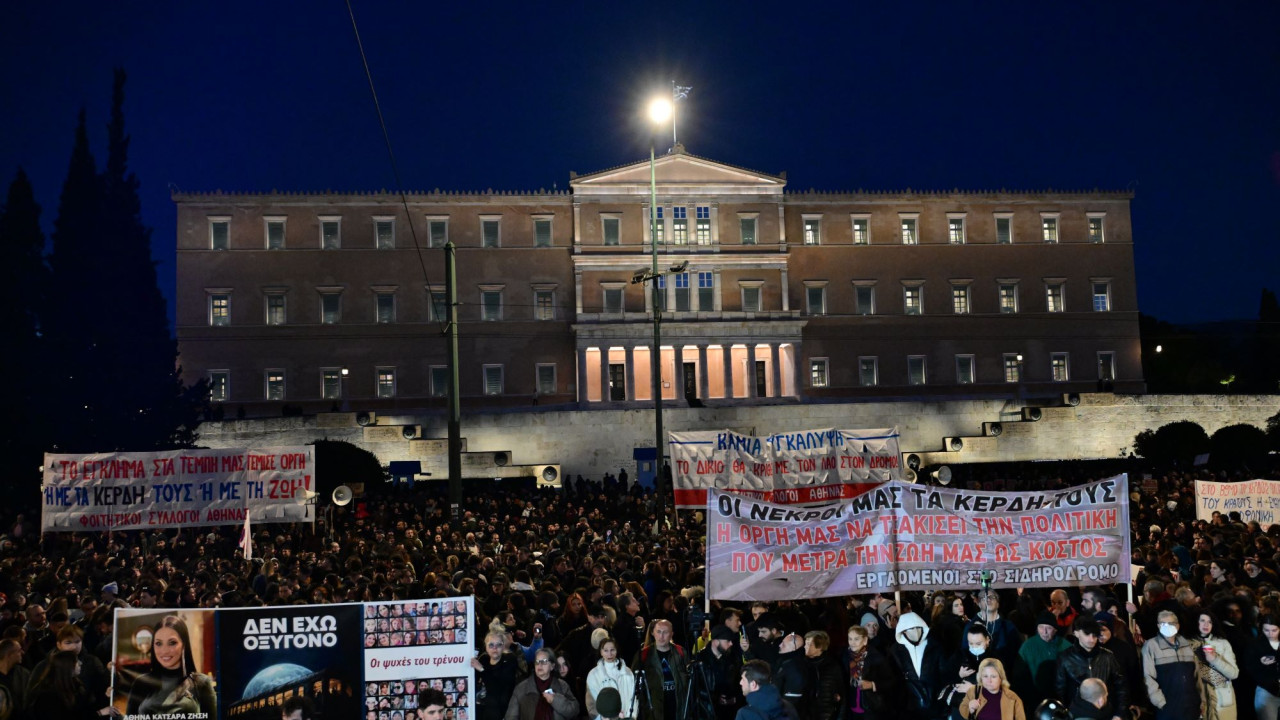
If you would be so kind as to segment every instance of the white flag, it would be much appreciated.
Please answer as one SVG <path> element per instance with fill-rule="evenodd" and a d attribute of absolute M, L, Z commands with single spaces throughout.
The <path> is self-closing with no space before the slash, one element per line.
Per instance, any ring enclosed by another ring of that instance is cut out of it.
<path fill-rule="evenodd" d="M 675 85 L 673 88 L 673 100 L 678 100 L 687 99 L 689 93 L 692 89 L 692 86 L 681 86 Z"/>
<path fill-rule="evenodd" d="M 244 559 L 248 560 L 252 560 L 252 544 L 250 524 L 250 513 L 246 507 L 245 520 L 239 545 L 244 553 Z"/>

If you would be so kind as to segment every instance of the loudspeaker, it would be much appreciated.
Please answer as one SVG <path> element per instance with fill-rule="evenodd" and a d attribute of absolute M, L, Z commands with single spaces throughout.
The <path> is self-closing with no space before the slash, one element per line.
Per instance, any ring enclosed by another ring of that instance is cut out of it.
<path fill-rule="evenodd" d="M 417 425 L 407 425 L 402 428 L 402 434 L 405 439 L 415 439 L 421 436 L 421 428 Z"/>
<path fill-rule="evenodd" d="M 1038 407 L 1024 407 L 1022 410 L 1022 417 L 1023 421 L 1034 422 L 1039 421 L 1042 417 L 1042 409 Z"/>
<path fill-rule="evenodd" d="M 948 466 L 942 466 L 933 471 L 930 475 L 935 481 L 944 486 L 949 485 L 952 479 L 952 472 Z"/>
<path fill-rule="evenodd" d="M 913 471 L 919 469 L 921 465 L 921 459 L 919 455 L 914 453 L 906 455 L 905 462 L 906 466 Z"/>
<path fill-rule="evenodd" d="M 1002 423 L 998 422 L 983 422 L 983 435 L 990 437 L 997 437 L 1001 435 L 1003 431 Z"/>
<path fill-rule="evenodd" d="M 334 505 L 340 506 L 344 506 L 350 503 L 354 496 L 353 492 L 349 486 L 341 485 L 332 492 L 332 501 Z"/>
<path fill-rule="evenodd" d="M 496 466 L 500 467 L 504 467 L 508 465 L 510 461 L 510 454 L 504 451 L 502 452 L 495 452 L 493 455 L 493 461 Z"/>
<path fill-rule="evenodd" d="M 356 414 L 356 421 L 359 426 L 364 427 L 372 425 L 376 423 L 376 413 L 363 411 Z"/>
<path fill-rule="evenodd" d="M 1063 394 L 1063 402 L 1065 406 L 1075 407 L 1080 405 L 1081 399 L 1078 393 Z"/>
<path fill-rule="evenodd" d="M 913 470 L 909 469 L 904 471 L 903 480 L 908 483 L 915 483 L 917 480 L 917 473 Z"/>
<path fill-rule="evenodd" d="M 956 437 L 946 437 L 944 440 L 944 447 L 946 452 L 958 452 L 964 449 L 964 442 L 962 438 Z"/>

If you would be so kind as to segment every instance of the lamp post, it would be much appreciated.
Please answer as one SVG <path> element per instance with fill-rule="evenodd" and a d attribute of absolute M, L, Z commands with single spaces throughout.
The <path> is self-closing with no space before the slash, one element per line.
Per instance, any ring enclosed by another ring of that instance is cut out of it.
<path fill-rule="evenodd" d="M 655 534 L 660 530 L 665 519 L 665 500 L 663 486 L 664 431 L 663 426 L 661 363 L 661 311 L 658 282 L 657 215 L 656 192 L 656 153 L 653 133 L 656 127 L 670 118 L 672 111 L 672 104 L 670 100 L 660 98 L 652 101 L 649 106 L 649 116 L 654 127 L 650 127 L 650 178 L 651 200 L 650 211 L 651 233 L 651 256 L 653 327 L 653 354 L 651 358 L 651 366 L 655 413 L 655 482 L 657 518 Z"/>

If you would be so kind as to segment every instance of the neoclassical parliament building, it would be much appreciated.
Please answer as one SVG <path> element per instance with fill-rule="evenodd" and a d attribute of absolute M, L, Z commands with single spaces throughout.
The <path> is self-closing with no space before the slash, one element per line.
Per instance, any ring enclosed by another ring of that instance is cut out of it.
<path fill-rule="evenodd" d="M 654 349 L 652 286 L 632 283 L 637 272 L 651 268 L 649 159 L 569 179 L 570 191 L 470 192 L 390 193 L 177 193 L 177 332 L 185 381 L 209 379 L 214 401 L 255 416 L 342 409 L 405 412 L 443 409 L 448 392 L 444 244 L 456 245 L 462 401 L 467 409 L 545 406 L 616 409 L 652 405 L 652 362 L 660 364 L 664 400 L 705 406 L 959 397 L 1028 397 L 1097 390 L 1143 391 L 1129 192 L 971 191 L 789 192 L 785 173 L 768 174 L 699 157 L 678 146 L 656 160 L 656 208 L 662 348 Z"/>

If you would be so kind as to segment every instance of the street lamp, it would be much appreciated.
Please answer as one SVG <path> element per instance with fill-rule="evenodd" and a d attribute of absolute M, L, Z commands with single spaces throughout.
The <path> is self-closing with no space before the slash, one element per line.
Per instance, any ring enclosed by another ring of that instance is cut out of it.
<path fill-rule="evenodd" d="M 651 368 L 655 413 L 655 479 L 657 519 L 655 534 L 660 530 L 665 518 L 665 499 L 662 484 L 663 477 L 664 435 L 662 409 L 662 395 L 660 362 L 661 356 L 661 335 L 660 324 L 661 312 L 658 282 L 657 217 L 656 190 L 656 155 L 653 131 L 672 116 L 672 100 L 658 97 L 651 102 L 648 109 L 650 119 L 653 125 L 650 129 L 650 175 L 651 203 L 650 207 L 651 239 L 652 306 L 653 312 L 653 353 L 651 357 Z"/>

